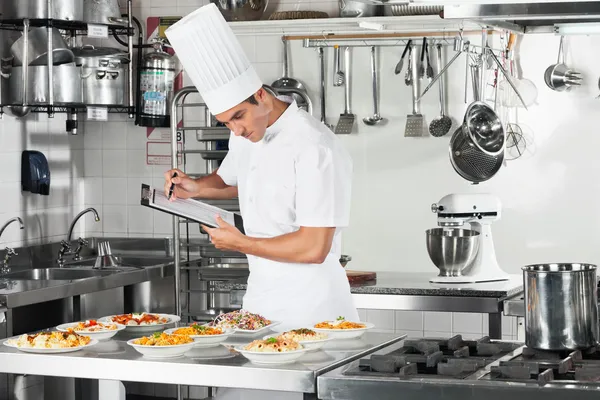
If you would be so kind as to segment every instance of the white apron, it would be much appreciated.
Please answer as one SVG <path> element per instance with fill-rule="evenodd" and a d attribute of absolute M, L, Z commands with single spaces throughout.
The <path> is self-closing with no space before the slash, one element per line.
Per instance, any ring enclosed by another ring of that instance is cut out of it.
<path fill-rule="evenodd" d="M 340 316 L 358 322 L 358 314 L 353 302 L 347 277 L 339 262 L 341 251 L 341 230 L 348 225 L 350 206 L 352 163 L 350 157 L 332 132 L 293 103 L 267 131 L 264 138 L 256 144 L 240 137 L 231 136 L 228 154 L 217 172 L 228 185 L 237 185 L 246 235 L 253 237 L 273 237 L 296 231 L 300 226 L 315 227 L 336 227 L 332 248 L 323 264 L 301 264 L 276 262 L 248 255 L 250 274 L 242 308 L 283 324 L 275 328 L 279 331 L 312 326 L 317 322 L 335 319 Z M 216 397 L 221 400 L 252 399 L 302 399 L 301 394 L 230 389 L 220 389 Z"/>

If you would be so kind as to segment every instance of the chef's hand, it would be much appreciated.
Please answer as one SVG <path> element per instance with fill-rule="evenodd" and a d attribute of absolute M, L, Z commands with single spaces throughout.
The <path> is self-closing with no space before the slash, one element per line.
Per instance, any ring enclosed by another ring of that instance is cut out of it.
<path fill-rule="evenodd" d="M 211 241 L 217 249 L 235 251 L 239 251 L 247 237 L 243 234 L 235 227 L 227 223 L 220 216 L 216 216 L 216 221 L 219 226 L 218 228 L 210 228 L 204 225 L 201 226 L 209 235 Z"/>
<path fill-rule="evenodd" d="M 164 191 L 165 189 L 165 195 L 169 196 L 171 185 L 173 182 L 175 185 L 171 199 L 172 200 L 178 198 L 183 199 L 187 199 L 194 196 L 198 189 L 197 184 L 195 180 L 187 176 L 185 173 L 178 169 L 173 169 L 168 171 L 164 174 L 165 180 Z M 173 176 L 176 172 L 177 177 L 173 178 Z"/>

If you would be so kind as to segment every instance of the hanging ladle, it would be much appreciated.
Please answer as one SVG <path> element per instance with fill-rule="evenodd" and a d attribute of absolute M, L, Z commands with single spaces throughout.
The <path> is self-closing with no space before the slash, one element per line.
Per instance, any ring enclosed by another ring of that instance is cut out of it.
<path fill-rule="evenodd" d="M 376 59 L 376 50 L 375 46 L 371 46 L 371 66 L 372 78 L 373 92 L 374 112 L 373 116 L 363 118 L 363 122 L 367 125 L 372 126 L 376 125 L 385 120 L 381 117 L 379 113 L 378 85 L 378 75 Z"/>

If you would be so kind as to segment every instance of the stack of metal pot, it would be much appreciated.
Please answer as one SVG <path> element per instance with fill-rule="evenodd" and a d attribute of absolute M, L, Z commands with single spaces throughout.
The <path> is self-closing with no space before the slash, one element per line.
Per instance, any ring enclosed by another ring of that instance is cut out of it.
<path fill-rule="evenodd" d="M 527 346 L 534 349 L 553 351 L 584 349 L 597 345 L 599 336 L 597 285 L 596 266 L 589 264 L 538 264 L 523 267 L 523 273 L 525 296 L 525 328 L 526 336 L 525 341 Z"/>

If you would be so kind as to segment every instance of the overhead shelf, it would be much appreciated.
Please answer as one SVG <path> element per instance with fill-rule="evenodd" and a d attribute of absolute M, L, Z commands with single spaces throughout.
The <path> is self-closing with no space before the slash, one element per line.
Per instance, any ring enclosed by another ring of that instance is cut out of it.
<path fill-rule="evenodd" d="M 428 16 L 400 16 L 353 18 L 336 18 L 293 20 L 271 20 L 244 22 L 230 22 L 230 26 L 236 35 L 263 35 L 286 34 L 353 34 L 376 33 L 425 32 L 436 32 L 440 33 L 447 32 L 453 34 L 461 29 L 468 30 L 477 30 L 481 28 L 481 24 L 459 20 L 445 20 L 436 15 Z"/>

